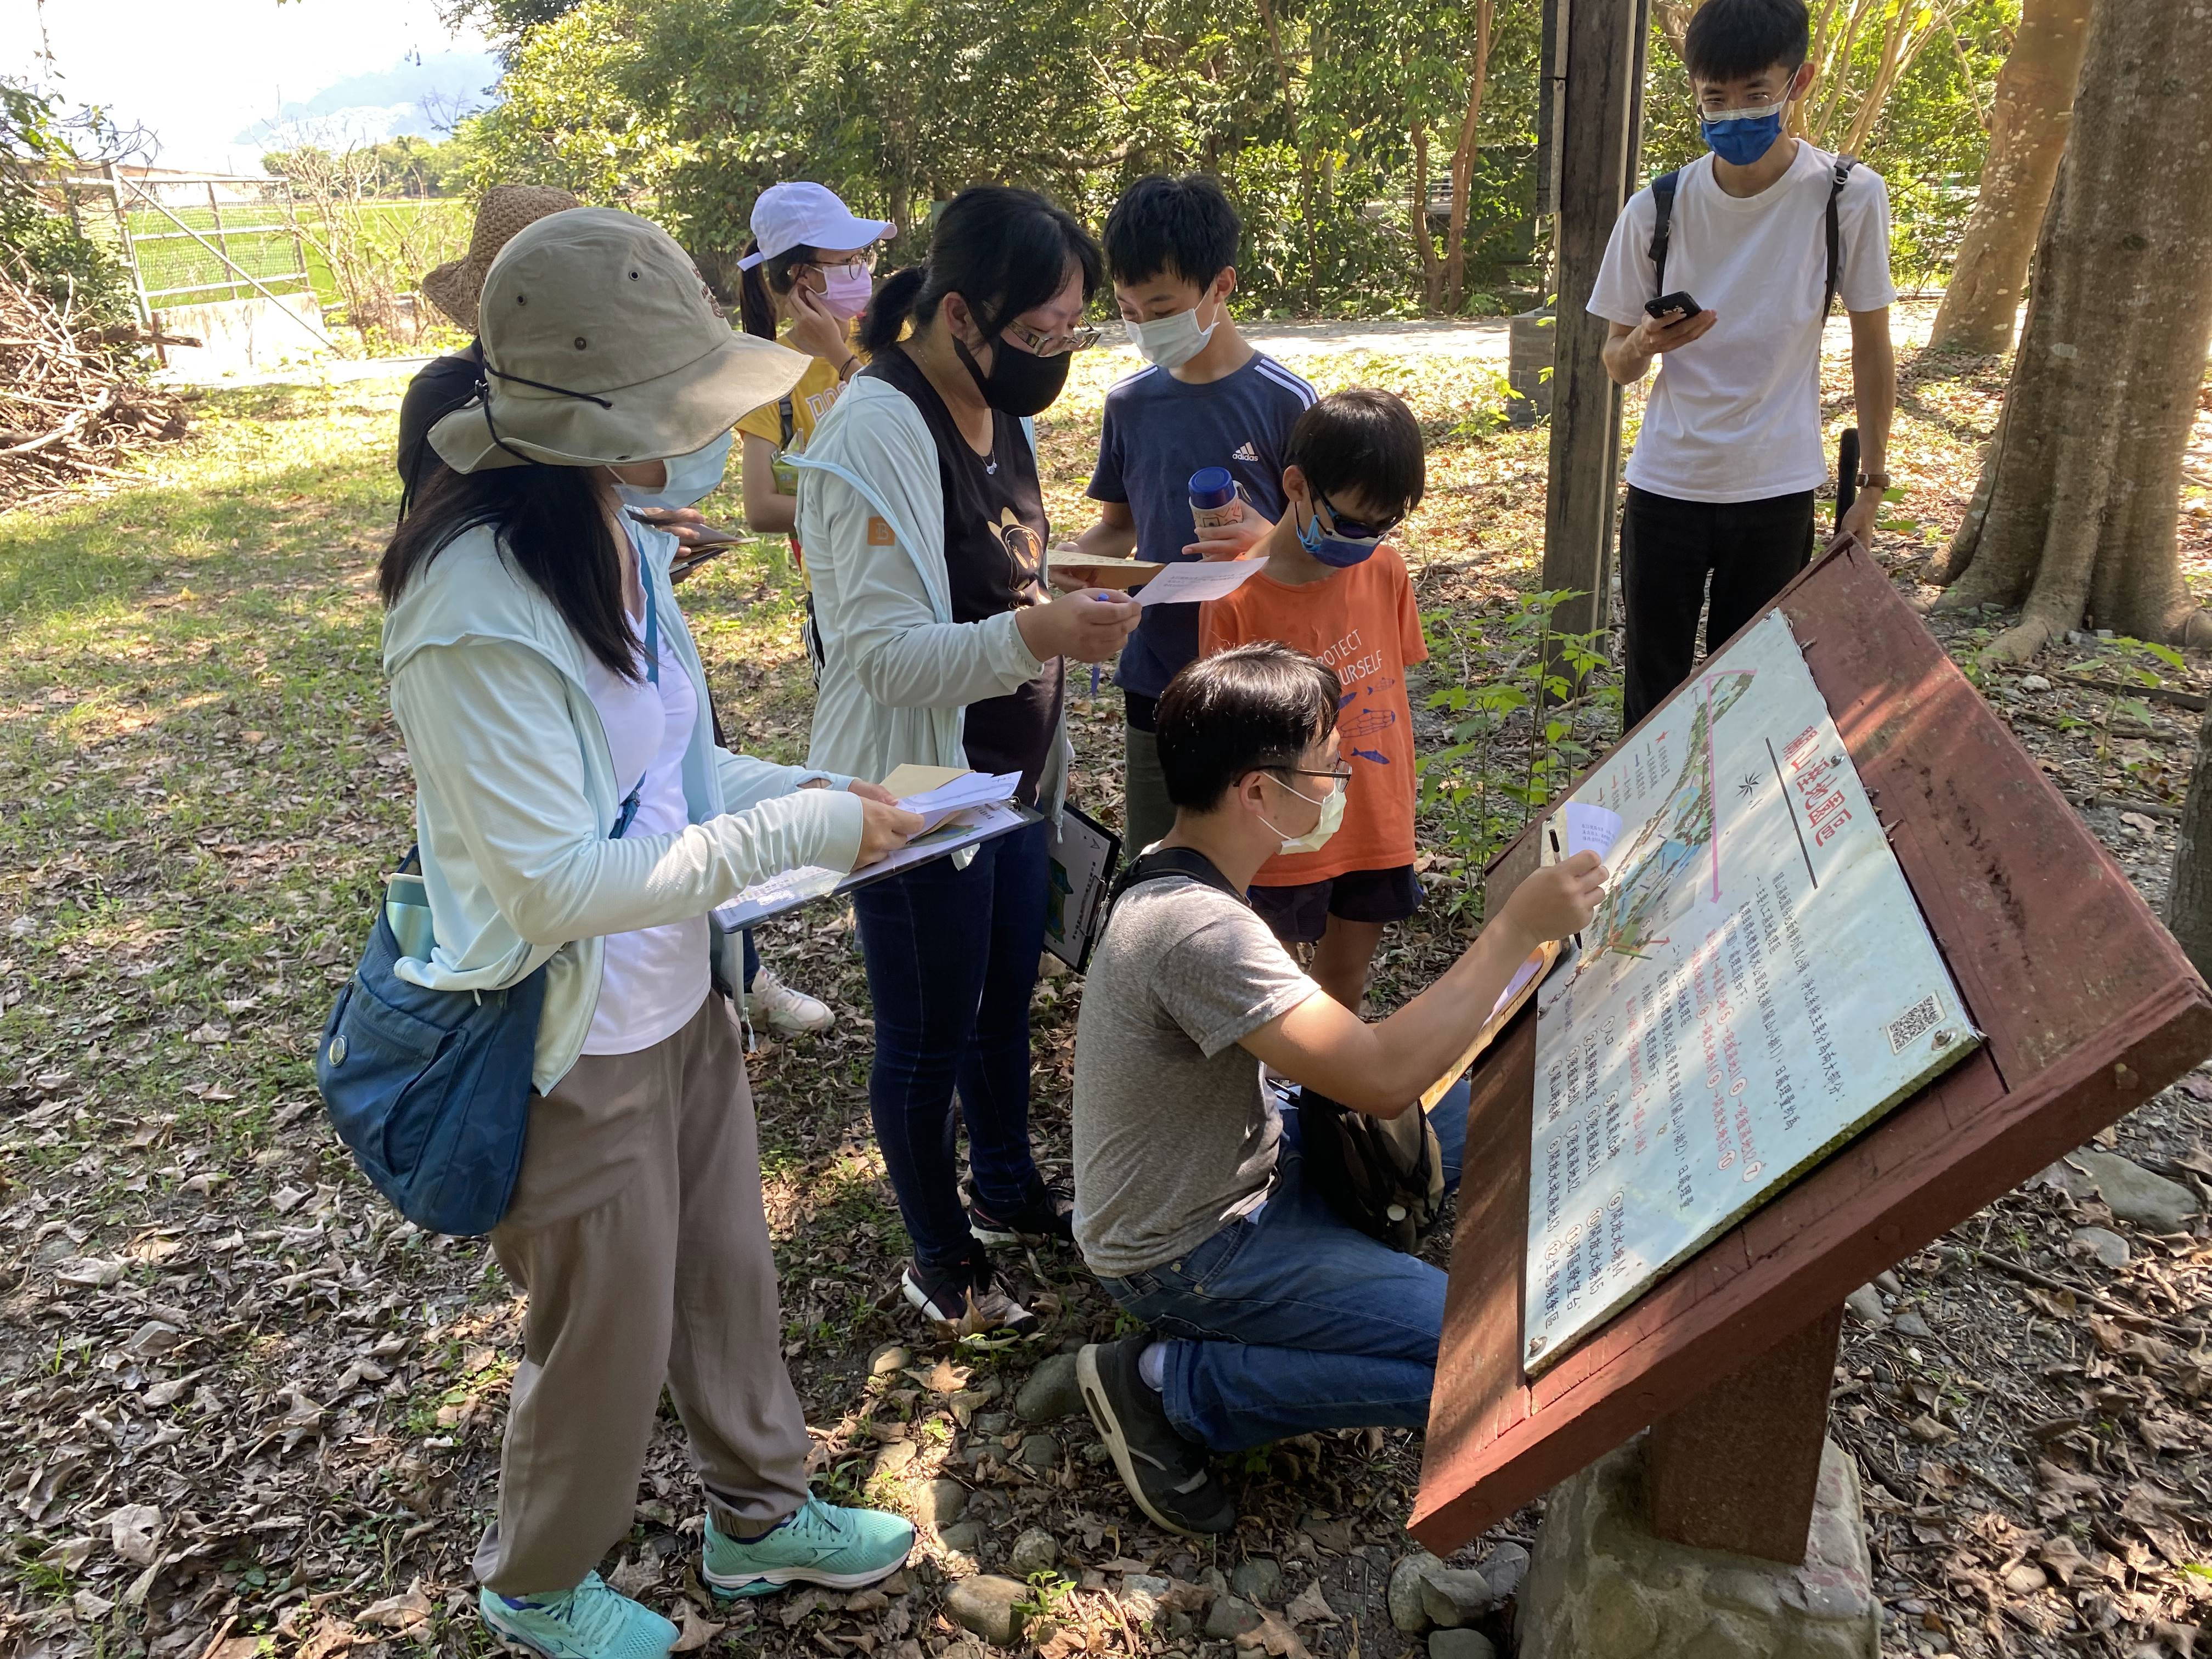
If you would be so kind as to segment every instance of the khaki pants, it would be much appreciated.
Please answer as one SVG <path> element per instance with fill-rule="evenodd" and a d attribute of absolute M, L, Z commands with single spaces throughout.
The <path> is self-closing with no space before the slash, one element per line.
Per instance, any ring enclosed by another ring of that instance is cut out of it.
<path fill-rule="evenodd" d="M 1125 863 L 1133 861 L 1146 846 L 1164 837 L 1174 826 L 1176 810 L 1167 794 L 1155 734 L 1125 725 L 1125 834 L 1121 854 Z"/>
<path fill-rule="evenodd" d="M 495 1592 L 518 1596 L 574 1587 L 629 1531 L 663 1385 L 670 1390 L 720 1525 L 769 1523 L 797 1510 L 805 1495 L 808 1435 L 783 1359 L 775 1269 L 763 1208 L 757 1133 L 740 1036 L 726 1000 L 712 993 L 682 1030 L 649 1048 L 623 1056 L 583 1056 L 549 1096 L 533 1099 L 522 1167 L 510 1212 L 490 1237 L 498 1260 L 528 1298 L 522 1361 L 514 1376 L 504 1441 L 497 1516 L 474 1557 L 476 1576 Z"/>

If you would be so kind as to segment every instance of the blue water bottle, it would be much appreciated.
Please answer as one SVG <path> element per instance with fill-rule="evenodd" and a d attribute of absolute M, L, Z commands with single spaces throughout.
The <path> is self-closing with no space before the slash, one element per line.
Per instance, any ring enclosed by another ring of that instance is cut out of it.
<path fill-rule="evenodd" d="M 1194 526 L 1201 529 L 1239 522 L 1243 518 L 1244 506 L 1231 473 L 1225 466 L 1211 466 L 1196 471 L 1188 480 L 1188 496 Z"/>

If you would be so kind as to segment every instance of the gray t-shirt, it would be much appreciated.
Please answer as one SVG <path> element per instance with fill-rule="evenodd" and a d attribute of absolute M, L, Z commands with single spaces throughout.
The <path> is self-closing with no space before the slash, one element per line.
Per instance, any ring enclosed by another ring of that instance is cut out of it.
<path fill-rule="evenodd" d="M 1086 975 L 1076 1040 L 1073 1118 L 1076 1198 L 1074 1233 L 1088 1266 L 1102 1277 L 1124 1277 L 1176 1259 L 1264 1200 L 1273 1182 L 1282 1127 L 1252 1055 L 1237 1045 L 1247 1035 L 1318 993 L 1265 924 L 1242 902 L 1188 878 L 1171 876 L 1133 887 L 1117 905 Z"/>

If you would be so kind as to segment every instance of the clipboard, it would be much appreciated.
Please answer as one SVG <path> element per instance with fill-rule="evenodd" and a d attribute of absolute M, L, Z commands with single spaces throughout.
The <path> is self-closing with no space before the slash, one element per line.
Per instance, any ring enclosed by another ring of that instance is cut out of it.
<path fill-rule="evenodd" d="M 1048 860 L 1045 950 L 1078 972 L 1084 972 L 1104 924 L 1112 883 L 1120 863 L 1121 837 L 1071 805 L 1063 808 L 1060 823 L 1047 845 Z"/>
<path fill-rule="evenodd" d="M 850 873 L 810 866 L 789 871 L 747 888 L 712 913 L 717 923 L 727 931 L 748 927 L 820 898 L 842 896 L 921 864 L 1039 822 L 1040 815 L 1032 810 L 1005 802 L 979 813 L 973 822 L 954 820 L 897 849 L 878 862 Z"/>
<path fill-rule="evenodd" d="M 1420 1105 L 1425 1111 L 1431 1110 L 1468 1070 L 1503 1030 L 1529 1001 L 1556 964 L 1562 951 L 1561 941 L 1545 941 L 1524 964 L 1469 1046 L 1444 1075 L 1421 1094 Z"/>

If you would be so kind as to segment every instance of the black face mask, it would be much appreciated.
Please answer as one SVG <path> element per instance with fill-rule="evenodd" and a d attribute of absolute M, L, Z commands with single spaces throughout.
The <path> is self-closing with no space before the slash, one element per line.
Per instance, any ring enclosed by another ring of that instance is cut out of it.
<path fill-rule="evenodd" d="M 963 343 L 956 338 L 952 343 L 988 407 L 1020 418 L 1036 415 L 1050 405 L 1063 390 L 1070 368 L 1072 353 L 1044 357 L 1008 345 L 1002 337 L 996 343 L 991 370 L 986 375 Z"/>

